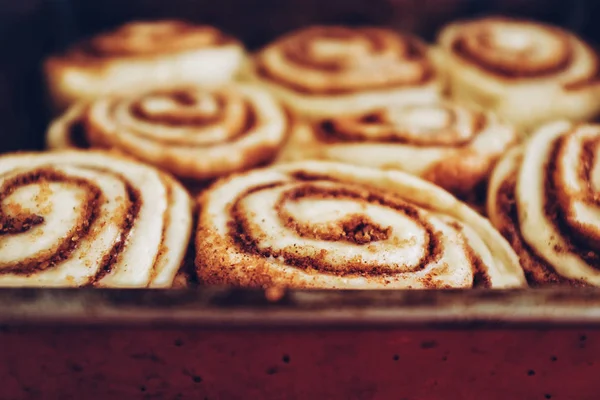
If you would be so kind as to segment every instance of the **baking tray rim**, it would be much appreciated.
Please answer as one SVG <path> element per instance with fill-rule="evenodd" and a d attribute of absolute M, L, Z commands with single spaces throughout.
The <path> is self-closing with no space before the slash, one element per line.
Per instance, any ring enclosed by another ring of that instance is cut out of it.
<path fill-rule="evenodd" d="M 34 288 L 0 288 L 0 327 L 31 325 L 119 326 L 126 327 L 140 326 L 165 327 L 179 326 L 207 328 L 264 327 L 338 327 L 353 328 L 385 327 L 474 328 L 536 326 L 557 327 L 579 325 L 600 327 L 600 288 L 577 288 L 567 287 L 503 290 L 491 289 L 441 290 L 286 290 L 274 297 L 263 290 L 220 287 L 201 287 L 186 289 L 160 289 Z"/>

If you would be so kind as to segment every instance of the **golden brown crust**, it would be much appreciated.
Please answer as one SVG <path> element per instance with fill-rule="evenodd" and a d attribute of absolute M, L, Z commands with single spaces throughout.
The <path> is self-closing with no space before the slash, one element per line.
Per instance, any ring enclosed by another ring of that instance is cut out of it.
<path fill-rule="evenodd" d="M 486 194 L 485 189 L 487 185 L 487 180 L 500 154 L 486 155 L 469 148 L 464 148 L 452 155 L 433 165 L 423 173 L 422 177 L 438 185 L 452 193 L 464 201 L 477 207 L 481 205 L 485 202 Z M 505 150 L 517 141 L 513 141 L 502 150 Z"/>

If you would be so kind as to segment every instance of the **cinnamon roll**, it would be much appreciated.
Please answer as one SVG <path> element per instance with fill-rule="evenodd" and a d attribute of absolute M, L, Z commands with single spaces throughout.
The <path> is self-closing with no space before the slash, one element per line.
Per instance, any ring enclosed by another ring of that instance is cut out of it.
<path fill-rule="evenodd" d="M 214 88 L 179 88 L 119 97 L 104 97 L 87 104 L 76 104 L 50 126 L 47 136 L 47 146 L 52 149 L 68 148 L 107 147 L 121 151 L 147 163 L 152 164 L 183 178 L 202 180 L 213 178 L 271 161 L 284 143 L 293 124 L 284 109 L 268 92 L 255 86 L 246 84 L 233 84 Z"/>
<path fill-rule="evenodd" d="M 64 151 L 52 153 L 26 153 L 0 156 L 0 286 L 87 286 L 110 287 L 170 287 L 182 265 L 192 229 L 192 203 L 186 191 L 174 179 L 155 169 L 119 156 L 97 151 Z"/>
<path fill-rule="evenodd" d="M 50 98 L 58 110 L 78 100 L 88 100 L 108 94 L 120 94 L 172 85 L 195 84 L 216 84 L 231 80 L 237 73 L 245 61 L 245 50 L 240 42 L 212 27 L 192 25 L 181 21 L 166 20 L 151 22 L 132 22 L 119 27 L 113 31 L 104 33 L 75 45 L 64 53 L 50 58 L 44 64 Z"/>
<path fill-rule="evenodd" d="M 398 34 L 390 30 L 378 28 L 354 28 L 334 26 L 318 26 L 294 32 L 270 44 L 257 54 L 254 61 L 254 72 L 257 79 L 268 87 L 295 111 L 306 116 L 321 116 L 349 112 L 356 112 L 375 107 L 389 104 L 418 103 L 429 102 L 439 97 L 440 85 L 426 45 L 414 36 Z"/>
<path fill-rule="evenodd" d="M 374 289 L 427 288 L 516 287 L 524 285 L 525 280 L 515 254 L 489 222 L 445 191 L 421 179 L 399 171 L 388 171 L 333 162 L 308 161 L 274 166 L 224 178 L 199 197 L 200 212 L 196 240 L 196 267 L 201 282 L 211 284 L 229 284 L 252 287 L 335 288 Z"/>
<path fill-rule="evenodd" d="M 600 286 L 600 209 L 599 205 L 600 181 L 600 125 L 583 124 L 561 121 L 542 126 L 525 145 L 515 148 L 499 162 L 491 177 L 488 201 L 488 211 L 491 221 L 510 242 L 519 256 L 528 279 L 532 285 L 555 284 L 588 285 Z"/>
<path fill-rule="evenodd" d="M 439 36 L 439 63 L 444 70 L 452 96 L 464 102 L 491 110 L 523 129 L 529 130 L 542 123 L 555 119 L 567 119 L 575 121 L 589 120 L 600 113 L 600 63 L 598 56 L 587 44 L 573 34 L 557 27 L 524 20 L 503 18 L 485 18 L 477 20 L 453 23 L 442 30 Z"/>
<path fill-rule="evenodd" d="M 488 176 L 495 162 L 519 138 L 516 130 L 501 121 L 492 114 L 476 111 L 451 102 L 441 101 L 432 104 L 388 106 L 353 114 L 345 114 L 313 121 L 311 125 L 297 130 L 281 155 L 281 161 L 291 161 L 305 159 L 323 159 L 388 169 L 398 169 L 420 176 L 437 184 L 470 203 L 485 203 L 485 190 Z"/>

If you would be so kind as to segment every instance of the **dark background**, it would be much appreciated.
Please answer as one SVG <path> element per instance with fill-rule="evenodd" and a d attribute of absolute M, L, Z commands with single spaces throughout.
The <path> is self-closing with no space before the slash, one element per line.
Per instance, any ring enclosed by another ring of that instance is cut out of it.
<path fill-rule="evenodd" d="M 181 18 L 196 22 L 211 24 L 241 38 L 251 48 L 256 48 L 280 34 L 289 30 L 316 23 L 333 23 L 354 25 L 367 24 L 384 25 L 417 33 L 431 40 L 441 25 L 456 18 L 488 14 L 499 14 L 523 16 L 557 24 L 575 31 L 593 43 L 600 43 L 600 25 L 596 22 L 600 14 L 600 1 L 594 0 L 255 0 L 218 0 L 214 1 L 178 0 L 0 0 L 0 151 L 42 148 L 44 132 L 49 118 L 44 102 L 43 81 L 40 74 L 40 66 L 44 57 L 78 39 L 134 19 Z"/>

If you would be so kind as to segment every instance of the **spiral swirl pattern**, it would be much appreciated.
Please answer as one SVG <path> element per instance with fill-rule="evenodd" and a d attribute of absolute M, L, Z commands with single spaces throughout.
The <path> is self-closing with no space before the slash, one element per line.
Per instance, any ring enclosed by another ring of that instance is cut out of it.
<path fill-rule="evenodd" d="M 478 20 L 454 23 L 445 28 L 439 36 L 440 62 L 444 67 L 452 94 L 459 99 L 495 110 L 502 116 L 524 128 L 529 129 L 550 119 L 563 118 L 582 120 L 594 117 L 600 110 L 600 106 L 590 100 L 600 95 L 600 63 L 597 55 L 589 46 L 576 36 L 557 27 L 524 20 L 503 18 L 484 18 Z"/>
<path fill-rule="evenodd" d="M 546 125 L 538 130 L 527 144 L 510 152 L 497 166 L 492 176 L 488 201 L 488 211 L 491 220 L 511 243 L 519 255 L 529 280 L 532 284 L 561 283 L 600 286 L 600 254 L 598 245 L 600 238 L 600 165 L 598 155 L 600 151 L 600 125 L 578 125 L 563 121 Z"/>
<path fill-rule="evenodd" d="M 479 287 L 510 287 L 523 285 L 524 279 L 515 255 L 508 245 L 486 220 L 446 192 L 411 175 L 329 162 L 314 161 L 281 165 L 226 178 L 201 195 L 196 247 L 197 251 L 196 266 L 201 281 L 213 284 L 231 284 L 243 286 L 268 286 L 369 289 Z"/>
<path fill-rule="evenodd" d="M 474 203 L 478 198 L 484 203 L 487 178 L 495 162 L 518 138 L 515 129 L 501 122 L 492 114 L 475 111 L 454 103 L 444 101 L 436 103 L 419 105 L 389 106 L 355 114 L 347 114 L 315 121 L 310 128 L 298 129 L 281 156 L 281 160 L 322 159 L 387 169 L 399 169 L 429 180 L 450 191 L 462 199 Z"/>
<path fill-rule="evenodd" d="M 182 264 L 191 232 L 191 200 L 183 188 L 170 177 L 152 168 L 109 153 L 90 151 L 67 151 L 52 153 L 25 153 L 0 157 L 0 286 L 83 286 L 88 285 L 106 287 L 170 287 Z"/>
<path fill-rule="evenodd" d="M 75 45 L 64 53 L 49 58 L 46 62 L 45 67 L 50 95 L 59 110 L 78 100 L 91 100 L 107 94 L 124 94 L 135 91 L 189 84 L 217 84 L 231 80 L 238 72 L 245 61 L 245 50 L 239 41 L 210 26 L 195 25 L 175 20 L 165 20 L 150 22 L 132 22 L 119 27 L 113 31 L 103 33 Z"/>
<path fill-rule="evenodd" d="M 286 102 L 301 113 L 310 115 L 354 110 L 390 103 L 429 101 L 438 96 L 437 75 L 430 59 L 427 46 L 417 38 L 407 35 L 401 35 L 389 30 L 378 28 L 353 28 L 334 26 L 318 26 L 295 32 L 281 38 L 260 51 L 255 59 L 255 71 L 258 79 L 267 85 Z"/>
<path fill-rule="evenodd" d="M 86 105 L 76 105 L 50 127 L 47 138 L 48 146 L 53 149 L 69 147 L 107 147 L 120 150 L 150 164 L 156 165 L 181 177 L 195 179 L 209 179 L 267 162 L 274 158 L 293 127 L 293 123 L 279 103 L 269 93 L 250 85 L 237 85 L 210 89 L 187 88 L 159 91 L 124 97 L 106 97 Z"/>
<path fill-rule="evenodd" d="M 537 77 L 553 74 L 564 69 L 569 64 L 572 52 L 567 34 L 555 28 L 531 23 L 525 24 L 507 20 L 485 20 L 477 22 L 461 31 L 454 40 L 452 50 L 457 54 L 486 70 L 508 78 Z"/>

